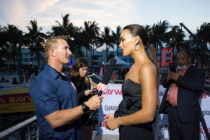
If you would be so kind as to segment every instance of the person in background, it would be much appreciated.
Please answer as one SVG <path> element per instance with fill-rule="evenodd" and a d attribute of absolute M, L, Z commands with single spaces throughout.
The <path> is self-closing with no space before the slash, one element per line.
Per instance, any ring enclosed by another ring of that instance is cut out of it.
<path fill-rule="evenodd" d="M 31 70 L 30 78 L 31 80 L 31 84 L 35 78 L 35 71 L 33 70 Z"/>
<path fill-rule="evenodd" d="M 29 72 L 28 68 L 26 69 L 25 70 L 25 82 L 27 85 L 27 81 L 29 80 Z"/>
<path fill-rule="evenodd" d="M 166 88 L 165 93 L 162 100 L 161 106 L 159 112 L 168 114 L 170 137 L 171 140 L 199 140 L 200 125 L 199 123 L 201 118 L 200 117 L 199 94 L 202 90 L 204 86 L 205 80 L 205 71 L 206 70 L 194 67 L 191 63 L 191 56 L 190 51 L 186 50 L 181 50 L 177 55 L 177 68 L 176 72 L 170 71 L 167 76 L 163 82 L 163 87 Z"/>
<path fill-rule="evenodd" d="M 93 89 L 94 85 L 93 86 L 93 82 L 91 78 L 87 77 L 88 73 L 88 70 L 89 66 L 88 61 L 84 58 L 79 58 L 75 60 L 73 64 L 70 72 L 71 78 L 71 79 L 76 87 L 78 94 L 79 104 L 81 104 L 89 100 L 94 94 L 96 90 L 97 89 Z M 91 113 L 91 112 L 87 112 L 89 113 L 85 113 L 81 118 L 83 129 L 84 140 L 92 140 L 93 126 L 93 122 L 91 117 L 90 121 L 89 118 L 89 117 Z"/>
<path fill-rule="evenodd" d="M 38 73 L 38 68 L 37 65 L 34 69 L 34 78 L 38 75 L 39 71 Z"/>
<path fill-rule="evenodd" d="M 24 75 L 23 77 L 22 72 L 19 77 L 19 83 L 22 84 L 24 83 Z"/>
<path fill-rule="evenodd" d="M 13 85 L 20 84 L 18 83 L 16 78 L 13 78 L 12 86 Z"/>
<path fill-rule="evenodd" d="M 1 82 L 5 82 L 5 77 L 3 76 L 2 75 Z"/>
<path fill-rule="evenodd" d="M 125 80 L 125 76 L 126 72 L 124 67 L 122 70 L 122 78 L 123 82 Z"/>
<path fill-rule="evenodd" d="M 122 71 L 120 67 L 118 70 L 118 80 L 122 80 Z"/>

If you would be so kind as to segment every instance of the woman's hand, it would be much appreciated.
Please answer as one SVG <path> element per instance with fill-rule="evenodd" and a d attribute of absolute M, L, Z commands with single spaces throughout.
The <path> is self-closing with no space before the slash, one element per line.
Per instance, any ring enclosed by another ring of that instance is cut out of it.
<path fill-rule="evenodd" d="M 93 90 L 90 90 L 88 89 L 84 91 L 84 95 L 87 96 L 91 94 L 92 95 L 93 94 Z"/>
<path fill-rule="evenodd" d="M 115 119 L 109 119 L 105 120 L 105 127 L 110 130 L 115 130 L 117 127 L 118 129 L 117 118 L 113 118 Z"/>
<path fill-rule="evenodd" d="M 109 126 L 107 124 L 107 120 L 115 119 L 114 118 L 114 114 L 110 114 L 106 115 L 103 119 L 108 119 L 106 120 L 105 121 L 105 127 L 110 130 L 111 130 Z M 116 128 L 115 127 L 115 129 L 116 129 Z"/>
<path fill-rule="evenodd" d="M 114 119 L 114 114 L 109 114 L 107 115 L 102 119 Z"/>

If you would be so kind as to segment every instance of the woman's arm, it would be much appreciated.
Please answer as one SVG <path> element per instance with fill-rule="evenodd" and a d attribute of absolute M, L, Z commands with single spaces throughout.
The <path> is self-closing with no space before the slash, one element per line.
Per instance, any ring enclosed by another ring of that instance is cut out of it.
<path fill-rule="evenodd" d="M 156 82 L 157 74 L 155 66 L 150 64 L 146 64 L 142 66 L 139 73 L 139 77 L 142 89 L 142 109 L 130 115 L 126 116 L 120 117 L 117 119 L 110 119 L 106 121 L 107 125 L 111 130 L 115 129 L 120 125 L 126 126 L 135 125 L 139 124 L 146 123 L 153 121 L 155 116 L 157 101 L 157 91 Z"/>
<path fill-rule="evenodd" d="M 79 99 L 85 96 L 85 90 L 79 93 L 78 94 L 78 99 Z"/>
<path fill-rule="evenodd" d="M 90 84 L 91 84 L 91 90 L 92 90 L 92 94 L 94 94 L 95 95 L 95 93 L 97 91 L 97 88 L 94 88 L 93 80 L 89 76 Z M 94 88 L 94 89 L 93 89 Z"/>
<path fill-rule="evenodd" d="M 92 90 L 91 90 L 87 89 L 83 91 L 78 94 L 78 99 L 83 98 L 81 97 L 87 96 L 91 94 L 93 94 L 93 90 Z M 89 78 L 90 83 L 91 87 L 91 89 L 93 88 L 93 82 L 91 78 Z"/>

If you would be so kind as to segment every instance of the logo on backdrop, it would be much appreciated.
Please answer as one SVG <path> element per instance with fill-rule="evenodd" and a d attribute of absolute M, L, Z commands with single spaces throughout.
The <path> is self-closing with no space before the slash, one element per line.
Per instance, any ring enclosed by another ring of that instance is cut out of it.
<path fill-rule="evenodd" d="M 104 92 L 101 94 L 106 95 L 114 95 L 112 94 L 118 95 L 122 95 L 122 90 L 116 89 L 108 89 L 107 92 Z"/>
<path fill-rule="evenodd" d="M 164 91 L 166 90 L 160 90 L 159 88 L 158 96 L 163 96 L 164 95 Z"/>
<path fill-rule="evenodd" d="M 205 134 L 204 128 L 202 126 L 200 129 L 202 134 Z M 210 131 L 210 128 L 207 129 Z"/>
<path fill-rule="evenodd" d="M 105 122 L 103 121 L 100 122 L 100 127 L 105 127 Z"/>
<path fill-rule="evenodd" d="M 116 111 L 118 108 L 118 106 L 113 105 L 115 106 L 111 106 L 105 105 L 104 107 L 106 111 Z"/>
<path fill-rule="evenodd" d="M 206 98 L 206 96 L 210 96 L 210 94 L 208 93 L 202 93 L 204 94 L 199 94 L 199 98 Z"/>
<path fill-rule="evenodd" d="M 202 136 L 203 136 L 204 140 L 208 140 L 207 136 L 205 134 L 204 128 L 202 127 L 200 128 L 201 132 Z M 207 129 L 210 131 L 210 128 Z"/>
<path fill-rule="evenodd" d="M 202 111 L 203 116 L 208 115 L 210 115 L 210 111 L 208 110 L 204 111 Z"/>

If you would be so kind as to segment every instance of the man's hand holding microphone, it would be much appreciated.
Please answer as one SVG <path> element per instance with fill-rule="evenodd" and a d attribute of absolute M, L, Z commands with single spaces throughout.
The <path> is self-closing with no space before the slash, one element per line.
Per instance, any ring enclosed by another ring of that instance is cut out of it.
<path fill-rule="evenodd" d="M 102 96 L 95 95 L 93 96 L 86 102 L 85 103 L 89 108 L 91 110 L 98 110 L 96 109 L 100 108 L 101 103 L 103 98 Z"/>

